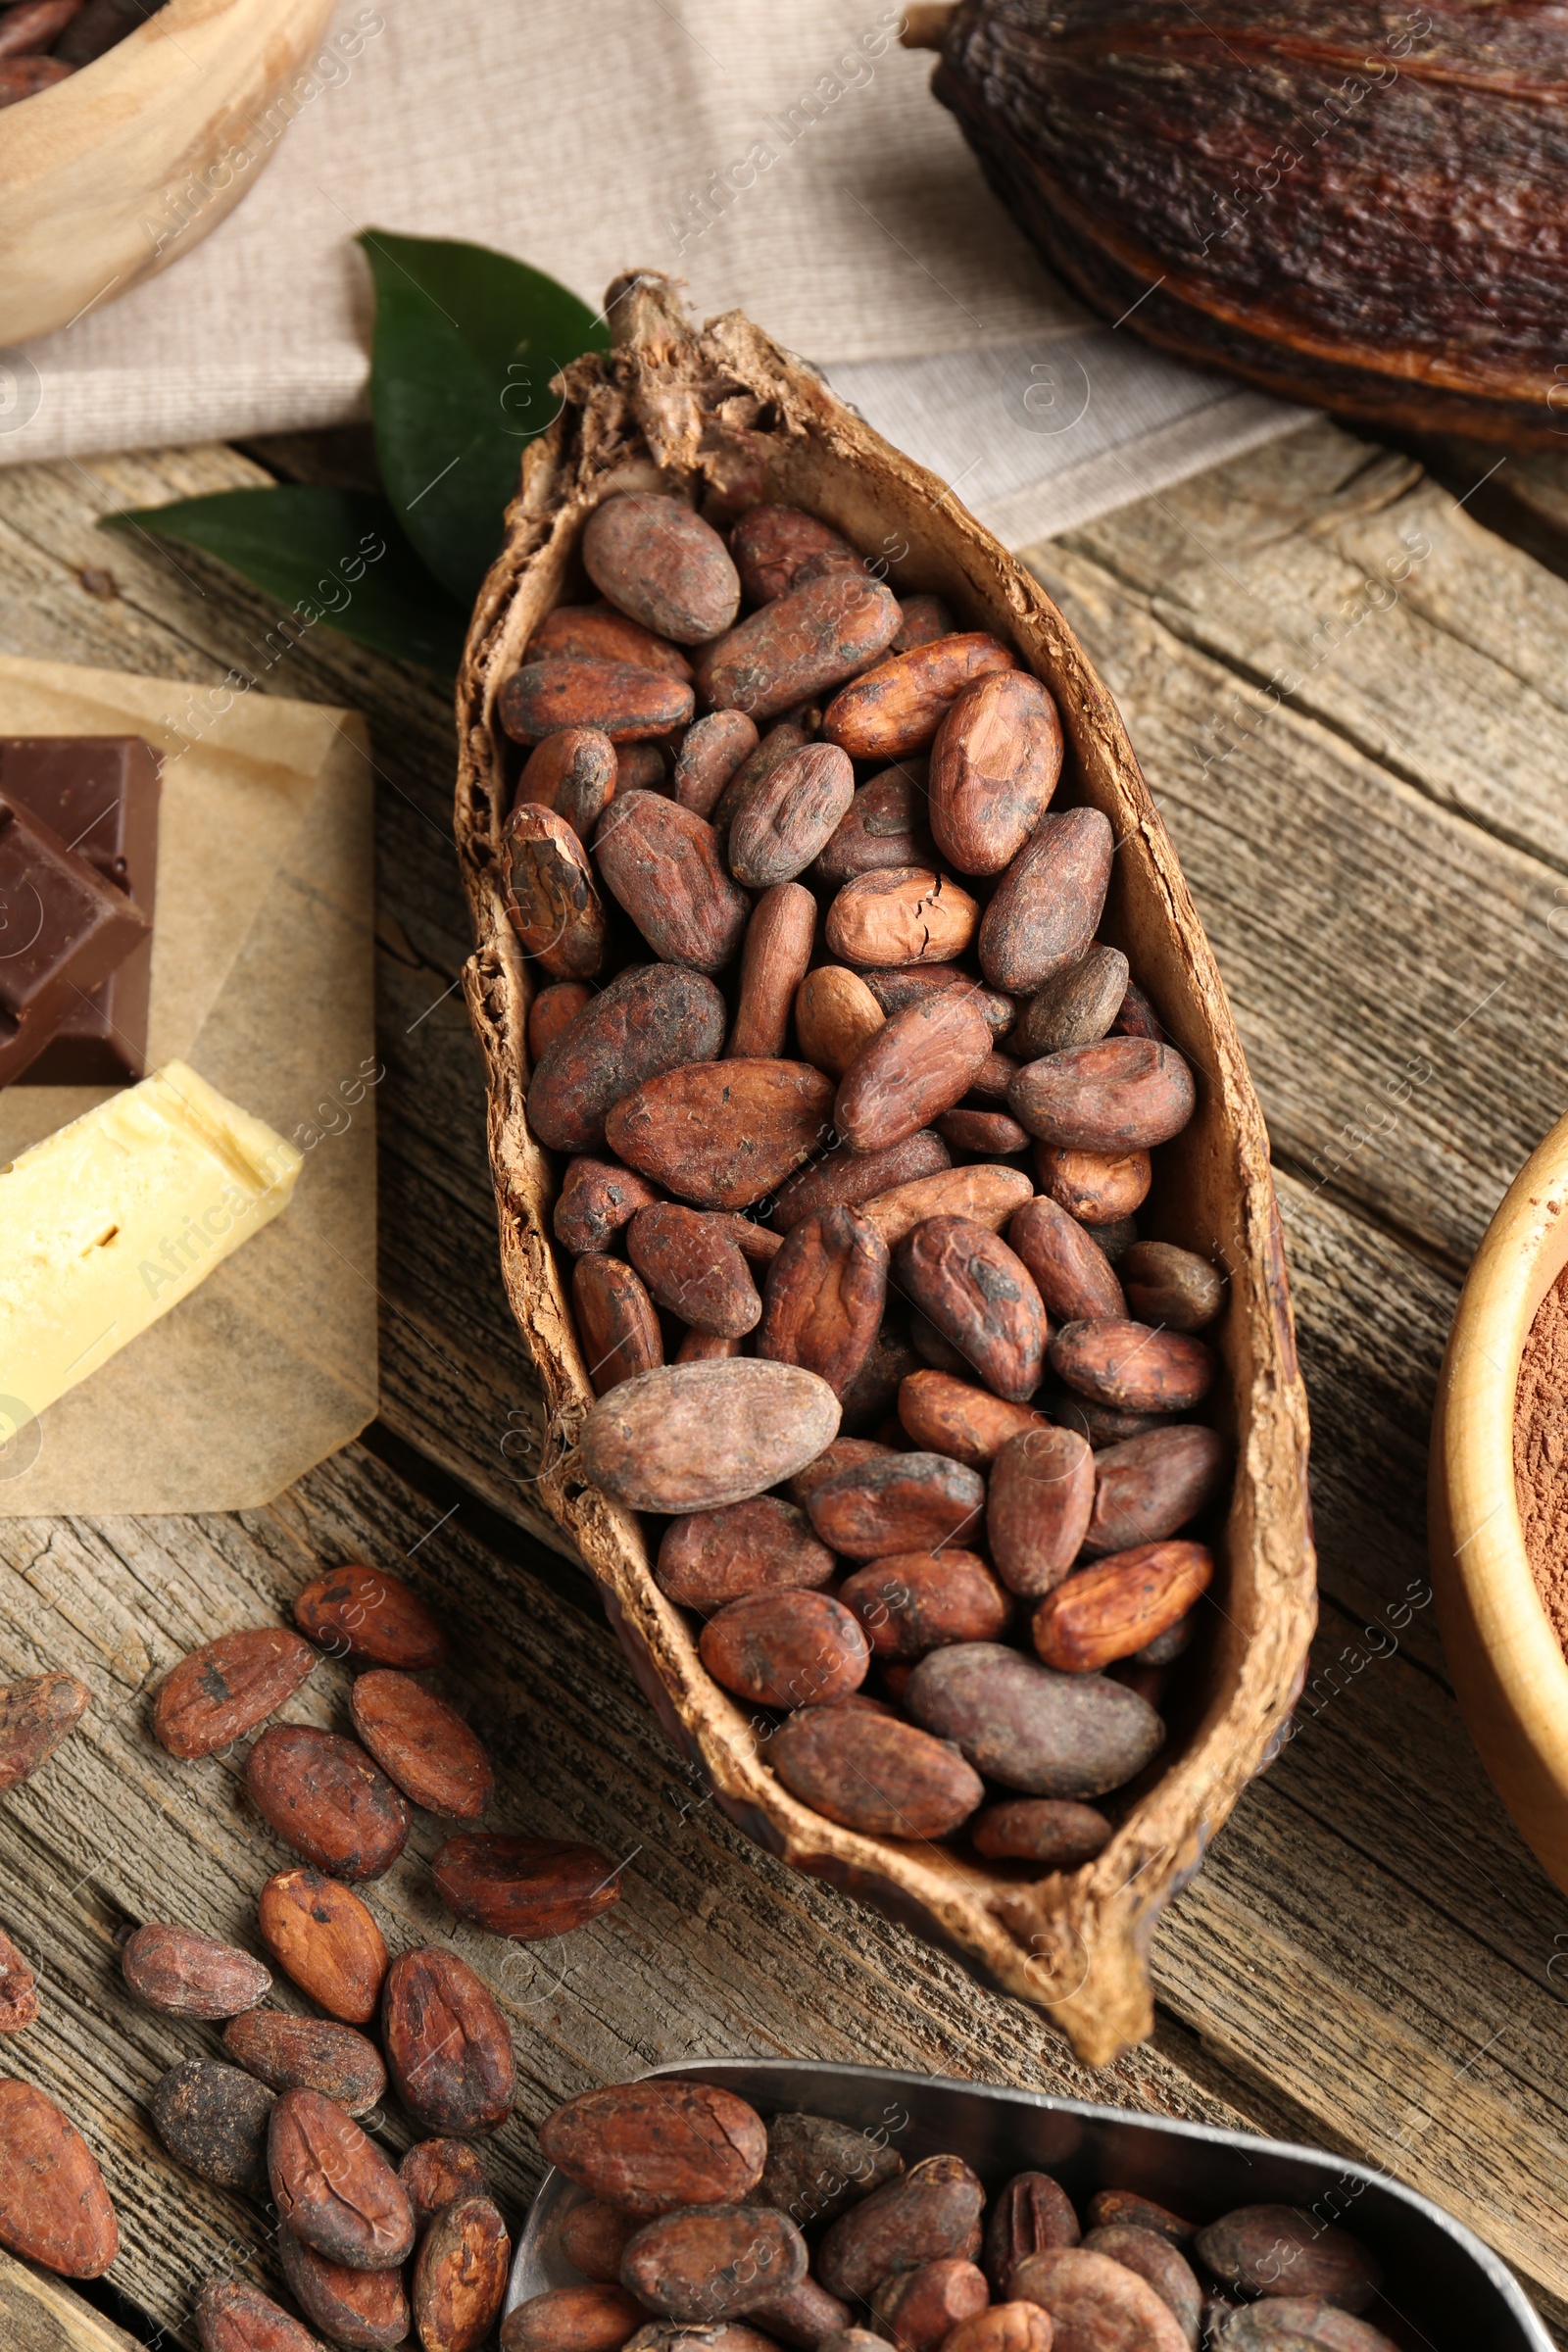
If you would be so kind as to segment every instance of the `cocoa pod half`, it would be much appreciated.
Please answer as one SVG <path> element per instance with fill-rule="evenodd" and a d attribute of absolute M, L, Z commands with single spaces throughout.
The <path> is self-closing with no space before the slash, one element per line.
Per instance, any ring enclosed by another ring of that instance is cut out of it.
<path fill-rule="evenodd" d="M 976 2264 L 959 2257 L 943 2257 L 895 2274 L 874 2289 L 870 2303 L 881 2332 L 902 2352 L 936 2352 L 957 2325 L 985 2310 L 991 2297 L 985 2275 Z"/>
<path fill-rule="evenodd" d="M 895 1553 L 852 1574 L 841 1587 L 841 1603 L 859 1619 L 873 1654 L 879 1659 L 913 1660 L 948 1642 L 999 1640 L 1013 1616 L 1010 1595 L 974 1553 L 951 1546 L 940 1555 L 929 1552 Z"/>
<path fill-rule="evenodd" d="M 587 1373 L 596 1395 L 602 1396 L 623 1383 L 662 1364 L 662 1336 L 656 1309 L 638 1274 L 630 1265 L 597 1252 L 580 1257 L 572 1270 L 571 1289 L 573 1314 Z"/>
<path fill-rule="evenodd" d="M 830 2221 L 904 2170 L 904 2158 L 882 2137 L 829 2118 L 804 2113 L 774 2115 L 767 2124 L 767 2161 L 753 2201 L 778 2207 L 802 2229 Z"/>
<path fill-rule="evenodd" d="M 744 1256 L 719 1220 L 678 1204 L 662 1203 L 640 1209 L 631 1221 L 627 1236 L 628 1255 L 656 1300 L 693 1329 L 738 1338 L 756 1327 L 763 1306 Z"/>
<path fill-rule="evenodd" d="M 201 2352 L 319 2352 L 318 2340 L 261 2290 L 238 2281 L 215 2278 L 205 2281 L 197 2293 L 193 2307 Z"/>
<path fill-rule="evenodd" d="M 555 658 L 576 658 L 621 662 L 691 683 L 691 665 L 675 646 L 609 603 L 577 607 L 560 607 L 547 614 L 529 641 L 526 654 L 532 662 Z"/>
<path fill-rule="evenodd" d="M 296 2087 L 277 2098 L 270 2122 L 268 2145 L 269 2178 L 281 2222 L 302 2242 L 334 2263 L 364 2272 L 396 2268 L 413 2249 L 415 2234 L 412 2207 L 394 2170 L 380 2149 L 339 2106 L 317 2090 Z"/>
<path fill-rule="evenodd" d="M 97 2164 L 84 2139 L 57 2106 L 32 2084 L 11 2080 L 0 2083 L 0 2246 L 65 2278 L 91 2278 L 104 2275 L 119 2252 L 118 2221 Z"/>
<path fill-rule="evenodd" d="M 35 2022 L 40 2012 L 33 1972 L 10 1936 L 0 1930 L 0 2034 L 19 2033 Z"/>
<path fill-rule="evenodd" d="M 956 1747 L 890 1715 L 882 1715 L 858 1701 L 797 1710 L 775 1731 L 767 1751 L 772 1770 L 790 1792 L 830 1820 L 865 1834 L 916 1838 L 945 1838 L 968 1819 L 984 1798 L 983 1784 Z"/>
<path fill-rule="evenodd" d="M 130 1935 L 122 1951 L 122 1974 L 129 1988 L 150 2007 L 169 2016 L 186 2015 L 206 2020 L 226 2019 L 255 2006 L 271 1987 L 271 1976 L 254 1957 L 205 1934 L 175 1925 L 149 1922 Z"/>
<path fill-rule="evenodd" d="M 272 2089 L 246 2070 L 203 2057 L 176 2064 L 157 2084 L 148 2103 L 154 2127 L 164 2147 L 180 2163 L 216 2186 L 239 2189 L 262 2200 L 268 2191 L 267 2139 L 275 2095 Z"/>
<path fill-rule="evenodd" d="M 825 2232 L 817 2251 L 817 2273 L 829 2291 L 852 2300 L 865 2299 L 889 2277 L 943 2258 L 973 2259 L 981 2247 L 980 2216 L 985 2200 L 982 2185 L 970 2168 L 956 2156 L 943 2154 L 927 2158 L 836 2220 Z"/>
<path fill-rule="evenodd" d="M 1187 2337 L 1165 2303 L 1143 2278 L 1105 2256 L 1074 2246 L 1044 2251 L 1027 2257 L 1013 2272 L 1010 2289 L 1013 2298 L 1038 2303 L 1053 2318 L 1056 2343 L 1090 2345 L 1107 2352 L 1191 2352 Z"/>
<path fill-rule="evenodd" d="M 1084 1540 L 1084 1550 L 1091 1555 L 1119 1552 L 1174 1535 L 1205 1506 L 1222 1488 L 1229 1451 L 1218 1432 L 1197 1424 L 1177 1424 L 1102 1448 L 1095 1458 L 1095 1502 Z"/>
<path fill-rule="evenodd" d="M 1093 1509 L 1096 1485 L 1096 1459 L 1083 1436 L 1065 1428 L 1046 1426 L 1010 1439 L 1001 1447 L 991 1468 L 987 1499 L 987 1533 L 999 1575 L 1013 1592 L 1034 1596 L 1046 1594 L 1069 1575 L 1083 1543 Z"/>
<path fill-rule="evenodd" d="M 753 1497 L 792 1477 L 822 1451 L 839 1427 L 840 1403 L 825 1382 L 796 1366 L 739 1358 L 662 1367 L 619 1385 L 590 1410 L 578 1437 L 578 1459 L 584 1478 L 629 1507 L 670 1513 L 714 1509 Z"/>
<path fill-rule="evenodd" d="M 834 1551 L 857 1559 L 877 1559 L 899 1551 L 931 1550 L 977 1527 L 985 1496 L 985 1482 L 973 1469 L 934 1452 L 889 1452 L 847 1464 L 812 1488 L 807 1506 L 817 1536 Z"/>
<path fill-rule="evenodd" d="M 1127 957 L 1119 951 L 1096 942 L 1077 962 L 1042 985 L 1019 1015 L 1009 1038 L 1009 1048 L 1022 1062 L 1041 1058 L 1071 1048 L 1098 1042 L 1109 1031 L 1125 998 L 1129 969 Z"/>
<path fill-rule="evenodd" d="M 450 1707 L 409 1676 L 389 1670 L 373 1670 L 357 1677 L 350 1693 L 350 1715 L 366 1748 L 411 1801 L 442 1817 L 465 1820 L 476 1819 L 486 1810 L 494 1794 L 494 1776 L 483 1746 L 471 1730 Z"/>
<path fill-rule="evenodd" d="M 417 2232 L 422 2233 L 439 2211 L 460 2199 L 488 2193 L 488 2179 L 479 2151 L 459 2138 L 434 2138 L 416 2142 L 405 2154 L 398 2167 L 399 2179 L 410 2200 Z"/>
<path fill-rule="evenodd" d="M 721 1686 L 756 1704 L 784 1708 L 833 1703 L 858 1689 L 868 1669 L 871 1654 L 861 1626 L 849 1608 L 822 1593 L 807 1591 L 783 1591 L 747 1595 L 723 1606 L 703 1628 L 699 1645 L 704 1664 Z"/>
<path fill-rule="evenodd" d="M 538 2134 L 541 2154 L 593 2195 L 646 2219 L 681 2206 L 743 2203 L 761 2178 L 768 2147 L 762 2120 L 735 2094 L 704 2084 L 654 2079 L 588 2091 L 568 2101 L 544 2120 Z"/>
<path fill-rule="evenodd" d="M 264 1733 L 247 1758 L 246 1779 L 250 1794 L 269 1825 L 307 1861 L 343 1879 L 358 1881 L 381 1876 L 399 1856 L 408 1837 L 409 1815 L 400 1792 L 357 1742 L 308 1726 L 277 1726 Z"/>
<path fill-rule="evenodd" d="M 277 2092 L 303 2087 L 321 2093 L 354 2117 L 369 2112 L 385 2093 L 386 2071 L 378 2050 L 367 2036 L 343 2023 L 296 2016 L 273 2010 L 253 2010 L 230 2021 L 223 2033 L 224 2046 L 237 2064 Z"/>
<path fill-rule="evenodd" d="M 952 1154 L 942 1139 L 925 1130 L 878 1152 L 861 1154 L 838 1148 L 801 1169 L 780 1189 L 773 1207 L 773 1224 L 784 1233 L 808 1216 L 834 1204 L 854 1208 L 892 1193 L 896 1188 L 952 1170 Z"/>
<path fill-rule="evenodd" d="M 314 1580 L 296 1597 L 293 1616 L 300 1631 L 334 1656 L 360 1663 L 417 1671 L 440 1663 L 447 1652 L 446 1634 L 427 1606 L 405 1582 L 376 1568 L 348 1563 Z"/>
<path fill-rule="evenodd" d="M 774 1496 L 765 1494 L 716 1510 L 695 1512 L 672 1521 L 662 1539 L 656 1566 L 657 1581 L 671 1600 L 706 1614 L 749 1593 L 779 1590 L 815 1589 L 829 1582 L 835 1570 L 833 1554 L 815 1539 L 804 1511 Z"/>
<path fill-rule="evenodd" d="M 514 2088 L 514 2060 L 510 2031 L 495 1999 L 473 1970 L 452 1952 L 424 1946 L 400 1954 L 388 1971 L 382 1997 L 382 2036 L 393 2086 L 415 2123 L 430 2133 L 476 2136 L 498 2130 L 512 2110 Z"/>
<path fill-rule="evenodd" d="M 1144 2279 L 1169 2308 L 1190 2347 L 1199 2345 L 1203 2296 L 1198 2278 L 1183 2254 L 1162 2235 L 1131 2224 L 1119 2223 L 1093 2228 L 1084 2241 L 1087 2248 L 1122 2265 Z"/>
<path fill-rule="evenodd" d="M 877 967 L 948 962 L 963 954 L 975 934 L 980 911 L 974 899 L 956 883 L 929 867 L 897 866 L 858 875 L 840 888 L 827 911 L 823 937 L 832 956 L 848 964 Z"/>
<path fill-rule="evenodd" d="M 504 685 L 496 707 L 501 725 L 514 740 L 531 745 L 567 726 L 597 729 L 616 745 L 658 738 L 685 725 L 695 713 L 693 687 L 666 675 L 619 662 L 578 658 L 554 658 L 521 665 Z"/>
<path fill-rule="evenodd" d="M 475 2352 L 487 2341 L 502 2310 L 509 2275 L 512 2243 L 500 2210 L 487 2195 L 473 2195 L 449 2204 L 437 2215 L 420 2242 L 411 2281 L 411 2308 L 422 2352 Z"/>
<path fill-rule="evenodd" d="M 1029 673 L 1014 669 L 981 679 L 963 691 L 942 719 L 932 747 L 929 780 L 930 828 L 944 857 L 961 872 L 978 876 L 1003 872 L 1035 831 L 1054 794 L 1062 766 L 1063 739 L 1057 708 L 1049 691 Z"/>
<path fill-rule="evenodd" d="M 934 996 L 895 1013 L 868 1038 L 839 1083 L 834 1111 L 835 1126 L 853 1153 L 877 1153 L 916 1133 L 962 1098 L 991 1054 L 990 1032 L 980 1012 L 964 991 Z"/>
<path fill-rule="evenodd" d="M 1124 1785 L 1158 1751 L 1164 1727 L 1152 1708 L 1132 1690 L 1102 1678 L 1057 1673 L 1001 1645 L 972 1642 L 932 1651 L 915 1666 L 904 1690 L 904 1705 L 915 1721 L 938 1738 L 954 1740 L 977 1771 L 1006 1788 L 1030 1794 L 1089 1799 Z"/>
<path fill-rule="evenodd" d="M 716 531 L 680 499 L 640 491 L 609 497 L 590 515 L 581 539 L 581 555 L 587 573 L 604 596 L 647 629 L 679 644 L 701 644 L 721 634 L 733 621 L 740 604 L 741 582 L 732 559 Z"/>
<path fill-rule="evenodd" d="M 617 2352 L 647 2320 L 644 2308 L 616 2282 L 608 2281 L 584 2287 L 565 2287 L 542 2291 L 514 2307 L 507 2317 L 500 2334 L 500 2352 Z M 625 2216 L 616 2216 L 630 2234 L 638 2227 Z"/>
<path fill-rule="evenodd" d="M 499 1935 L 524 1941 L 544 1940 L 570 1932 L 613 1906 L 620 1894 L 614 1868 L 600 1850 L 585 1843 L 467 1833 L 448 1839 L 431 1861 L 432 1877 L 438 1893 L 454 1912 Z"/>
<path fill-rule="evenodd" d="M 988 1858 L 1026 1860 L 1052 1870 L 1072 1870 L 1095 1858 L 1110 1840 L 1113 1828 L 1103 1815 L 1088 1804 L 1067 1799 L 1016 1798 L 987 1807 L 970 1825 L 970 1835 L 977 1850 Z"/>
<path fill-rule="evenodd" d="M 1016 669 L 1016 657 L 999 640 L 985 632 L 969 632 L 931 641 L 903 654 L 890 656 L 837 694 L 823 713 L 823 736 L 857 759 L 894 760 L 922 751 L 930 744 L 956 699 L 990 673 Z"/>
<path fill-rule="evenodd" d="M 557 978 L 587 981 L 598 972 L 605 956 L 606 918 L 585 849 L 565 817 L 536 803 L 522 803 L 508 819 L 505 831 L 507 911 L 526 955 Z"/>
<path fill-rule="evenodd" d="M 703 974 L 666 964 L 633 967 L 616 975 L 542 1056 L 533 1073 L 527 1096 L 527 1118 L 535 1137 L 549 1148 L 568 1152 L 602 1151 L 607 1116 L 613 1106 L 654 1076 L 718 1055 L 728 1015 L 720 992 Z"/>
<path fill-rule="evenodd" d="M 900 1421 L 917 1448 L 941 1452 L 977 1470 L 985 1470 L 1006 1441 L 1027 1431 L 1048 1428 L 1046 1417 L 1027 1405 L 1005 1401 L 969 1382 L 936 1370 L 921 1370 L 903 1379 L 897 1403 Z"/>
<path fill-rule="evenodd" d="M 600 876 L 660 959 L 713 973 L 729 963 L 739 951 L 750 903 L 722 866 L 712 826 L 690 810 L 655 792 L 635 791 L 615 797 L 595 829 L 592 848 Z"/>
<path fill-rule="evenodd" d="M 61 1671 L 24 1679 L 0 1689 L 0 1793 L 22 1783 L 50 1758 L 89 1706 L 91 1694 L 85 1685 Z"/>
<path fill-rule="evenodd" d="M 937 854 L 926 811 L 925 761 L 915 760 L 889 767 L 860 786 L 832 837 L 818 856 L 815 872 L 823 881 L 837 886 L 867 872 L 895 867 L 935 866 Z"/>
<path fill-rule="evenodd" d="M 398 2270 L 363 2271 L 332 2262 L 299 2239 L 291 2230 L 282 2227 L 275 2237 L 277 2258 L 289 2290 L 309 2319 L 335 2344 L 350 2348 L 348 2352 L 379 2352 L 405 2343 L 410 2330 L 411 2311 Z"/>
<path fill-rule="evenodd" d="M 984 2268 L 998 2297 L 1011 2297 L 1013 2274 L 1021 2260 L 1044 2250 L 1078 2245 L 1081 2231 L 1075 2211 L 1063 2188 L 1051 2175 L 1038 2171 L 1026 2171 L 1011 2178 L 994 2203 L 986 2223 Z"/>
<path fill-rule="evenodd" d="M 1050 1358 L 1053 1370 L 1069 1388 L 1100 1402 L 1132 1412 L 1184 1412 L 1200 1402 L 1212 1385 L 1217 1363 L 1204 1343 L 1180 1333 L 1160 1332 L 1138 1322 L 1107 1320 L 1065 1324 L 1051 1338 Z"/>
<path fill-rule="evenodd" d="M 259 1928 L 270 1951 L 293 1982 L 332 2017 L 353 2025 L 365 2025 L 375 2015 L 389 1960 L 387 1946 L 375 1919 L 358 1895 L 317 1868 L 305 1866 L 277 1873 L 265 1884 L 259 1899 Z"/>
<path fill-rule="evenodd" d="M 1037 1196 L 1014 1212 L 1006 1228 L 1007 1242 L 1029 1270 L 1049 1314 L 1060 1321 L 1119 1319 L 1126 1315 L 1126 1303 L 1117 1274 L 1091 1234 L 1054 1199 Z"/>
<path fill-rule="evenodd" d="M 736 1059 L 694 1063 L 648 1080 L 614 1105 L 606 1123 L 606 1139 L 618 1156 L 669 1191 L 701 1206 L 740 1210 L 762 1199 L 792 1173 L 827 1135 L 831 1117 L 833 1081 L 805 1063 L 779 1060 Z"/>
<path fill-rule="evenodd" d="M 748 2204 L 707 2204 L 700 2209 L 669 2212 L 648 2221 L 628 2242 L 621 2264 L 621 2283 L 652 2311 L 679 2321 L 709 2323 L 747 2313 L 758 2303 L 799 2284 L 807 2277 L 808 2255 L 805 2240 L 788 2216 L 769 2205 Z"/>
<path fill-rule="evenodd" d="M 820 1376 L 841 1398 L 864 1366 L 880 1327 L 886 1299 L 889 1260 L 888 1248 L 873 1226 L 850 1208 L 827 1207 L 792 1226 L 769 1269 L 757 1344 L 759 1358 L 798 1365 Z"/>
<path fill-rule="evenodd" d="M 1189 1064 L 1175 1049 L 1140 1039 L 1108 1038 L 1095 1045 L 1072 1049 L 1024 1066 L 1008 1090 L 1008 1106 L 1021 1123 L 1044 1143 L 1061 1148 L 1114 1154 L 1150 1150 L 1178 1134 L 1192 1116 L 1198 1097 Z"/>
<path fill-rule="evenodd" d="M 1029 840 L 1008 865 L 986 908 L 977 943 L 982 972 L 994 988 L 1028 995 L 1083 958 L 1099 925 L 1108 887 L 1114 844 L 1108 819 L 1099 809 L 1080 808 L 1043 816 Z"/>
<path fill-rule="evenodd" d="M 959 1352 L 993 1394 L 1014 1402 L 1026 1402 L 1040 1384 L 1048 1328 L 1044 1305 L 1025 1265 L 997 1234 L 963 1216 L 937 1216 L 920 1223 L 899 1246 L 894 1264 L 899 1288 Z"/>
<path fill-rule="evenodd" d="M 856 675 L 884 651 L 900 624 L 899 607 L 890 590 L 862 573 L 837 572 L 782 593 L 696 657 L 698 690 L 710 708 L 743 710 L 759 724 Z"/>
<path fill-rule="evenodd" d="M 1383 2283 L 1380 2266 L 1356 2237 L 1307 2211 L 1278 2204 L 1259 2204 L 1237 2209 L 1199 2231 L 1195 2242 L 1199 2257 L 1215 2278 L 1243 2294 L 1315 2299 L 1354 2314 L 1367 2308 Z"/>
<path fill-rule="evenodd" d="M 317 1662 L 316 1654 L 301 1637 L 281 1628 L 261 1626 L 222 1636 L 190 1653 L 162 1683 L 155 1697 L 153 1725 L 156 1738 L 168 1752 L 186 1760 L 212 1754 L 251 1730 L 276 1710 L 309 1676 Z"/>

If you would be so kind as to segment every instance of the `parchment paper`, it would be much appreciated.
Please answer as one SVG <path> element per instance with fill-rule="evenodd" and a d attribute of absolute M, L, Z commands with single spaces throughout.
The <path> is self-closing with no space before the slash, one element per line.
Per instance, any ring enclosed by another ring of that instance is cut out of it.
<path fill-rule="evenodd" d="M 352 711 L 259 695 L 242 696 L 193 743 L 173 721 L 184 687 L 107 671 L 0 658 L 0 733 L 139 733 L 164 751 L 148 1067 L 177 1056 L 306 1152 L 290 1206 L 171 1312 L 18 1433 L 0 1397 L 0 1516 L 222 1511 L 261 1504 L 360 1432 L 377 1409 L 375 1215 L 371 785 L 365 721 Z M 113 1090 L 19 1085 L 0 1090 L 0 1163 L 64 1124 Z"/>

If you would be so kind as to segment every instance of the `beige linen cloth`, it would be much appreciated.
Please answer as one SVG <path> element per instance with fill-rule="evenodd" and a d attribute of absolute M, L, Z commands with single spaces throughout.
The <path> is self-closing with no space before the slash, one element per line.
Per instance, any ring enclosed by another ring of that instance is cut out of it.
<path fill-rule="evenodd" d="M 780 341 L 812 360 L 882 433 L 952 482 L 961 502 L 1014 546 L 1090 516 L 1293 427 L 1303 413 L 1165 359 L 1090 318 L 1045 270 L 987 186 L 953 119 L 928 93 L 933 58 L 898 46 L 899 10 L 865 0 L 343 0 L 310 94 L 252 191 L 215 233 L 161 274 L 32 346 L 0 436 L 0 463 L 327 425 L 365 414 L 369 318 L 368 281 L 352 233 L 363 225 L 486 242 L 544 268 L 596 306 L 610 277 L 632 265 L 679 274 L 704 317 L 738 305 Z"/>

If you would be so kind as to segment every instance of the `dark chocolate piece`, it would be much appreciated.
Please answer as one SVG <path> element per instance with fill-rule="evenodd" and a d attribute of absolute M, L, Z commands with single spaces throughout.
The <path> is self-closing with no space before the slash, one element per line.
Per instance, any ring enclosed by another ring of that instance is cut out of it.
<path fill-rule="evenodd" d="M 0 793 L 0 1085 L 19 1078 L 54 1036 L 62 1019 L 83 997 L 89 997 L 132 949 L 151 936 L 150 919 L 24 806 Z"/>

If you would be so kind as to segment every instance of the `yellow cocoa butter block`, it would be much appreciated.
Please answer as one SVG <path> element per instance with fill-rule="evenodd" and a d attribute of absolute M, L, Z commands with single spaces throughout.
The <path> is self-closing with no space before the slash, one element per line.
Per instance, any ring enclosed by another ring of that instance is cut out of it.
<path fill-rule="evenodd" d="M 36 1415 L 196 1289 L 206 1276 L 286 1206 L 303 1161 L 299 1151 L 178 1060 L 172 1060 L 140 1083 L 108 1099 L 0 1168 L 0 1390 Z"/>

